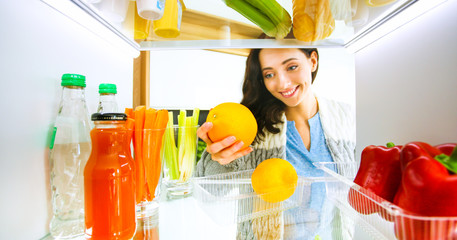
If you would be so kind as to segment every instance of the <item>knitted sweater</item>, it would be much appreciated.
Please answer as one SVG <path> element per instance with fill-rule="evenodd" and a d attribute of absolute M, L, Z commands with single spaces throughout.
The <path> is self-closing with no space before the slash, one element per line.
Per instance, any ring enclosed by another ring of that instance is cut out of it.
<path fill-rule="evenodd" d="M 333 100 L 317 97 L 321 122 L 327 145 L 333 158 L 334 162 L 355 162 L 355 114 L 353 110 L 349 105 Z M 280 133 L 274 134 L 267 132 L 264 140 L 252 146 L 254 150 L 247 155 L 237 159 L 226 165 L 222 165 L 211 159 L 211 155 L 204 151 L 201 158 L 196 168 L 195 177 L 225 173 L 253 169 L 261 162 L 270 158 L 281 158 L 286 159 L 286 119 L 284 114 L 283 122 L 276 125 L 280 130 Z M 240 239 L 282 239 L 283 233 L 281 214 L 277 214 L 256 219 L 239 224 L 237 238 Z M 334 224 L 342 226 L 346 230 L 338 235 L 343 235 L 343 239 L 352 239 L 352 228 L 349 220 L 340 216 L 337 210 L 337 216 L 335 221 L 341 221 Z"/>

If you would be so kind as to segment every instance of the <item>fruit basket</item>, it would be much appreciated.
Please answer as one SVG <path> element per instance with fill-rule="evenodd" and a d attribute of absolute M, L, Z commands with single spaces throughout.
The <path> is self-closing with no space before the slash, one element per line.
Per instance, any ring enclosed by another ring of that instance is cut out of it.
<path fill-rule="evenodd" d="M 326 181 L 327 197 L 346 217 L 353 220 L 353 223 L 360 227 L 369 235 L 374 239 L 426 240 L 457 240 L 457 217 L 423 217 L 411 214 L 391 203 L 369 192 L 352 181 L 357 171 L 357 167 L 349 163 L 321 163 L 316 166 L 321 168 L 331 180 Z"/>
<path fill-rule="evenodd" d="M 253 170 L 244 171 L 194 178 L 193 181 L 194 185 L 193 196 L 202 210 L 210 216 L 212 220 L 219 224 L 229 224 L 238 223 L 254 219 L 260 217 L 284 211 L 299 206 L 304 200 L 305 196 L 310 194 L 311 189 L 311 185 L 314 179 L 308 178 L 299 178 L 293 195 L 289 198 L 281 202 L 273 203 L 265 202 L 262 198 L 262 196 L 255 193 L 251 184 L 251 177 Z M 265 193 L 268 194 L 276 194 L 274 193 Z M 289 187 L 294 189 L 294 186 Z"/>

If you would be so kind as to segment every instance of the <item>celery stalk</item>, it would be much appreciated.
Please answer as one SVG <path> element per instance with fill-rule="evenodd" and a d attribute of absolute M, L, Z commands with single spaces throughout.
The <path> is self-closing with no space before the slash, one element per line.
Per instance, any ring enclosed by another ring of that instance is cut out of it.
<path fill-rule="evenodd" d="M 199 113 L 199 109 L 194 109 L 192 117 L 186 117 L 186 130 L 185 143 L 179 146 L 184 148 L 183 163 L 183 168 L 181 169 L 180 180 L 185 181 L 192 176 L 193 170 L 193 166 L 195 165 L 196 157 L 196 147 L 197 141 L 196 128 L 193 127 L 198 125 L 198 121 Z"/>
<path fill-rule="evenodd" d="M 197 108 L 193 110 L 193 116 L 187 117 L 185 110 L 181 110 L 178 116 L 178 130 L 177 139 L 175 138 L 173 130 L 174 123 L 173 122 L 173 115 L 171 111 L 169 114 L 169 119 L 167 126 L 167 130 L 165 134 L 165 156 L 169 170 L 169 175 L 171 179 L 183 182 L 188 180 L 192 176 L 193 170 L 193 166 L 195 165 L 197 144 L 196 126 L 198 125 L 199 109 Z"/>
<path fill-rule="evenodd" d="M 169 120 L 167 124 L 167 129 L 165 135 L 165 157 L 168 168 L 170 178 L 174 180 L 178 179 L 179 175 L 178 162 L 178 150 L 175 144 L 175 140 L 173 127 L 174 125 L 173 118 L 173 114 L 170 110 L 169 115 Z"/>
<path fill-rule="evenodd" d="M 183 167 L 183 165 L 185 150 L 184 146 L 186 141 L 185 142 L 186 130 L 186 112 L 185 110 L 181 110 L 179 115 L 178 118 L 178 128 L 179 126 L 178 133 L 178 164 L 180 172 L 182 171 Z"/>

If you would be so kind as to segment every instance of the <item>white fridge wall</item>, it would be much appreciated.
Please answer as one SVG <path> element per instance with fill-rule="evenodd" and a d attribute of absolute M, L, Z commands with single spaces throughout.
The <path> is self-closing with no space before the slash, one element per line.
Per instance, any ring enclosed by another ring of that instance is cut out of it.
<path fill-rule="evenodd" d="M 357 154 L 359 158 L 364 147 L 371 144 L 383 145 L 390 141 L 400 145 L 413 141 L 424 141 L 433 144 L 457 141 L 457 65 L 457 1 L 450 0 L 432 10 L 360 51 L 356 53 L 356 91 L 357 133 Z"/>
<path fill-rule="evenodd" d="M 118 101 L 121 108 L 132 106 L 132 77 L 133 59 L 123 55 L 104 41 L 39 0 L 19 0 L 17 1 L 0 1 L 0 69 L 2 86 L 0 90 L 2 114 L 0 128 L 0 157 L 1 161 L 0 180 L 2 193 L 0 199 L 0 239 L 39 239 L 47 233 L 51 208 L 50 199 L 48 164 L 48 152 L 49 130 L 56 115 L 61 92 L 60 81 L 61 75 L 66 72 L 83 74 L 87 76 L 86 98 L 90 113 L 95 112 L 98 101 L 98 84 L 104 82 L 111 82 L 118 85 Z"/>

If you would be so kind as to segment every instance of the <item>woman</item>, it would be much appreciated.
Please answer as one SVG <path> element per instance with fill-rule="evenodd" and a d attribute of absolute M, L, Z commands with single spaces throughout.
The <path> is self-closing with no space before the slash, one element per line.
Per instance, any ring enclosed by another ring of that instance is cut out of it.
<path fill-rule="evenodd" d="M 300 176 L 314 177 L 321 176 L 322 172 L 312 165 L 317 162 L 355 162 L 355 114 L 349 105 L 317 96 L 313 91 L 312 85 L 317 75 L 319 64 L 319 57 L 317 49 L 293 49 L 252 49 L 248 57 L 243 87 L 243 98 L 241 103 L 250 109 L 256 118 L 258 126 L 258 133 L 252 147 L 241 149 L 242 144 L 231 136 L 219 142 L 210 142 L 207 133 L 212 127 L 211 123 L 206 123 L 201 126 L 197 133 L 200 138 L 207 143 L 207 148 L 197 166 L 196 176 L 202 176 L 252 169 L 265 159 L 276 157 L 285 159 L 292 163 Z M 322 185 L 317 189 L 313 189 L 311 204 L 308 208 L 317 211 L 317 216 L 324 205 L 324 190 Z M 250 237 L 248 230 L 239 229 L 240 238 Z M 343 234 L 345 238 L 351 238 L 351 230 Z M 304 225 L 305 231 L 311 234 L 307 229 L 310 225 Z M 310 219 L 302 219 L 297 221 L 306 222 Z M 309 221 L 322 221 L 314 219 Z"/>

